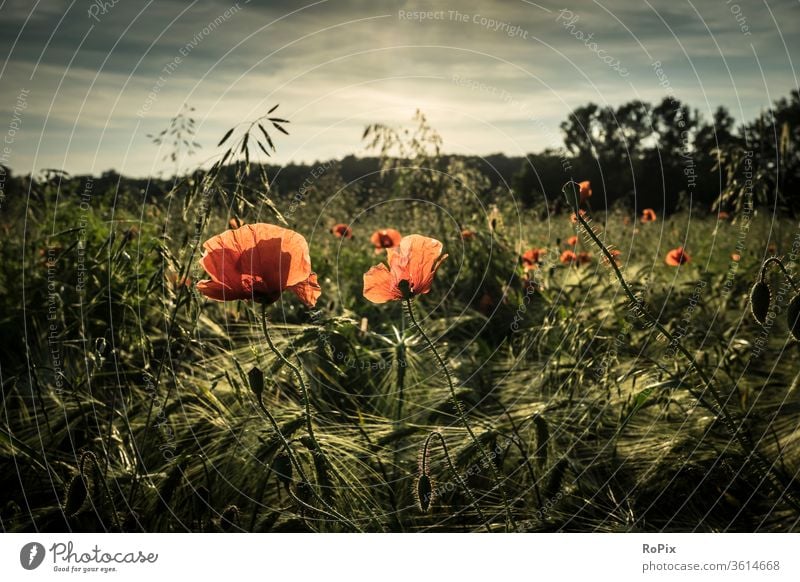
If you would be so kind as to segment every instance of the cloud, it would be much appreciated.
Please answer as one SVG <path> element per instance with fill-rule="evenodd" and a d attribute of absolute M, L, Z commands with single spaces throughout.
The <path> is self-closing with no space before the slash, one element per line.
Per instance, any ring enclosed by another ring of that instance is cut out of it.
<path fill-rule="evenodd" d="M 651 64 L 660 60 L 675 95 L 708 114 L 721 103 L 741 119 L 751 117 L 797 85 L 792 61 L 800 27 L 792 2 L 742 0 L 732 3 L 606 0 L 567 8 L 550 3 L 470 1 L 447 5 L 441 2 L 341 0 L 258 3 L 199 0 L 193 3 L 163 0 L 146 4 L 119 1 L 93 20 L 86 12 L 91 3 L 39 2 L 34 9 L 20 0 L 7 0 L 0 9 L 0 49 L 9 57 L 0 81 L 10 94 L 25 86 L 32 91 L 23 129 L 14 149 L 12 166 L 24 172 L 54 165 L 78 173 L 112 168 L 139 176 L 167 167 L 145 134 L 160 131 L 187 101 L 196 108 L 203 160 L 213 154 L 213 145 L 229 126 L 257 116 L 278 102 L 293 134 L 280 137 L 278 161 L 324 159 L 361 151 L 360 133 L 369 122 L 402 123 L 422 108 L 452 151 L 520 153 L 558 145 L 558 124 L 575 107 L 589 102 L 614 105 L 633 99 L 659 101 L 665 92 Z M 0 124 L 12 115 L 13 99 L 0 100 Z M 433 10 L 437 16 L 423 20 L 407 14 Z M 616 60 L 629 75 L 625 77 L 603 60 Z M 563 9 L 578 17 L 570 26 Z"/>

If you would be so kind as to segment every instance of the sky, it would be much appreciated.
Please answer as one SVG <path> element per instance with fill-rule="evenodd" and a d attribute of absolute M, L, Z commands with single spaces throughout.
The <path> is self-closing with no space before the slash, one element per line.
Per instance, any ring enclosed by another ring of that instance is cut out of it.
<path fill-rule="evenodd" d="M 290 136 L 276 134 L 273 163 L 306 162 L 369 154 L 360 136 L 371 122 L 407 127 L 418 108 L 443 138 L 443 151 L 473 155 L 500 153 L 516 156 L 562 145 L 559 125 L 573 109 L 589 102 L 614 106 L 633 100 L 657 102 L 668 93 L 691 105 L 708 119 L 719 104 L 727 107 L 737 122 L 750 119 L 798 86 L 800 7 L 798 0 L 615 0 L 568 2 L 513 0 L 478 1 L 332 0 L 305 1 L 151 0 L 0 0 L 0 162 L 20 175 L 54 167 L 75 174 L 99 174 L 110 169 L 135 177 L 173 173 L 176 166 L 148 136 L 164 129 L 185 104 L 195 108 L 197 154 L 177 160 L 178 171 L 209 164 L 219 152 L 216 144 L 229 127 L 260 117 L 277 104 L 276 115 L 289 120 Z"/>

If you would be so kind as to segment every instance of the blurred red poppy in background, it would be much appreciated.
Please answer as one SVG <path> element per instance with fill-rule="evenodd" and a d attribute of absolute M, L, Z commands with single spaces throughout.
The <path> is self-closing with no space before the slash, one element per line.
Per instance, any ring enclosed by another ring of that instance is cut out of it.
<path fill-rule="evenodd" d="M 575 252 L 571 250 L 564 250 L 560 257 L 560 262 L 563 264 L 571 264 L 577 260 L 577 256 Z"/>
<path fill-rule="evenodd" d="M 230 230 L 231 229 L 236 229 L 240 228 L 244 224 L 242 220 L 235 216 L 230 219 L 228 225 Z"/>
<path fill-rule="evenodd" d="M 580 202 L 583 203 L 592 196 L 592 191 L 590 181 L 583 181 L 579 183 L 579 190 Z"/>
<path fill-rule="evenodd" d="M 651 208 L 647 208 L 642 211 L 641 222 L 643 223 L 647 223 L 656 221 L 657 217 L 655 211 Z"/>
<path fill-rule="evenodd" d="M 372 235 L 370 239 L 371 242 L 375 247 L 376 252 L 380 252 L 381 250 L 395 247 L 400 243 L 402 236 L 399 231 L 389 228 L 391 229 L 383 229 L 375 231 Z"/>
<path fill-rule="evenodd" d="M 691 261 L 691 257 L 686 253 L 683 247 L 677 247 L 677 248 L 670 250 L 667 254 L 665 258 L 665 264 L 672 266 L 678 266 L 687 263 Z"/>
<path fill-rule="evenodd" d="M 465 229 L 461 231 L 461 236 L 462 240 L 470 240 L 474 239 L 476 236 L 476 232 L 468 229 Z"/>
<path fill-rule="evenodd" d="M 257 223 L 226 231 L 204 242 L 204 254 L 200 262 L 211 278 L 197 282 L 197 289 L 206 296 L 217 301 L 246 300 L 251 299 L 261 303 L 272 303 L 278 300 L 283 291 L 289 290 L 296 294 L 303 303 L 310 307 L 315 305 L 321 291 L 311 267 L 308 245 L 303 236 L 291 230 L 269 224 Z"/>
<path fill-rule="evenodd" d="M 332 234 L 338 238 L 345 238 L 350 239 L 353 237 L 351 228 L 348 225 L 340 223 L 333 226 L 331 230 Z"/>
<path fill-rule="evenodd" d="M 565 244 L 569 247 L 573 247 L 577 246 L 578 242 L 578 238 L 576 235 L 572 235 L 574 236 L 569 237 L 565 240 Z"/>
<path fill-rule="evenodd" d="M 571 223 L 573 224 L 577 224 L 578 220 L 575 213 L 572 213 L 570 219 Z M 579 212 L 581 217 L 585 217 L 586 215 L 586 211 L 580 208 Z"/>
<path fill-rule="evenodd" d="M 533 248 L 524 252 L 522 256 L 522 263 L 525 270 L 536 269 L 541 262 L 543 256 L 548 250 L 544 248 Z"/>

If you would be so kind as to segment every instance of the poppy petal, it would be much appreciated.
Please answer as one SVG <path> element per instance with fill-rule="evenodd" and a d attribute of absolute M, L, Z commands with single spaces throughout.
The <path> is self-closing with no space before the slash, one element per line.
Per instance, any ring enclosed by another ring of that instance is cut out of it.
<path fill-rule="evenodd" d="M 229 301 L 243 299 L 251 299 L 251 296 L 242 289 L 231 288 L 217 281 L 211 280 L 202 280 L 197 282 L 196 286 L 199 292 L 212 300 L 221 301 Z"/>
<path fill-rule="evenodd" d="M 289 288 L 307 307 L 314 307 L 321 294 L 321 288 L 318 283 L 317 276 L 315 273 L 311 273 L 311 275 L 305 280 Z"/>
<path fill-rule="evenodd" d="M 399 246 L 389 255 L 389 264 L 398 281 L 403 280 L 408 280 L 414 294 L 425 294 L 429 292 L 436 271 L 447 256 L 442 254 L 443 246 L 441 242 L 435 239 L 419 235 L 409 235 L 402 239 Z"/>
<path fill-rule="evenodd" d="M 364 286 L 363 294 L 365 298 L 374 303 L 382 304 L 389 301 L 402 299 L 402 295 L 397 286 L 396 281 L 389 269 L 385 264 L 380 264 L 370 268 L 363 276 Z"/>
<path fill-rule="evenodd" d="M 265 287 L 272 291 L 282 291 L 308 279 L 311 273 L 311 266 L 308 246 L 304 237 L 298 233 L 278 226 L 266 224 L 254 224 L 245 226 L 232 232 L 239 235 L 238 244 L 246 250 L 242 252 L 239 265 L 241 272 L 259 276 L 263 280 Z"/>

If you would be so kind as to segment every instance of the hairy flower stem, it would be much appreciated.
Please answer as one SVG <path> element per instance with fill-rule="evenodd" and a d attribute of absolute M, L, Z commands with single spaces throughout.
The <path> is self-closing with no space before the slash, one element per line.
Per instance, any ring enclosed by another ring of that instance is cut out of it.
<path fill-rule="evenodd" d="M 319 443 L 316 438 L 313 427 L 310 403 L 310 397 L 309 392 L 300 369 L 289 361 L 277 348 L 274 344 L 269 332 L 268 319 L 266 310 L 267 305 L 262 303 L 262 315 L 261 320 L 264 333 L 267 343 L 270 349 L 281 362 L 289 368 L 296 377 L 300 386 L 304 407 L 304 413 L 307 431 L 315 449 L 315 454 L 321 454 L 324 458 L 324 453 Z"/>
<path fill-rule="evenodd" d="M 716 388 L 697 362 L 693 355 L 653 316 L 640 299 L 633 293 L 611 253 L 580 213 L 575 182 L 569 181 L 561 189 L 572 207 L 578 222 L 585 233 L 589 236 L 605 257 L 612 269 L 624 292 L 639 314 L 668 340 L 684 357 L 697 374 L 714 400 L 713 406 L 698 394 L 698 400 L 715 415 L 719 416 L 723 423 L 745 453 L 748 459 L 752 458 L 764 473 L 770 485 L 796 509 L 800 508 L 798 503 L 785 485 L 781 483 L 768 463 L 758 452 L 750 439 L 725 408 L 725 403 Z M 573 187 L 572 197 L 566 192 L 569 186 Z"/>
<path fill-rule="evenodd" d="M 766 272 L 770 264 L 777 264 L 787 280 L 796 293 L 800 293 L 800 289 L 796 284 L 793 278 L 786 268 L 782 261 L 779 257 L 771 257 L 763 263 L 760 273 L 760 281 L 765 282 Z"/>
<path fill-rule="evenodd" d="M 290 461 L 297 471 L 303 482 L 310 483 L 306 475 L 302 466 L 295 455 L 291 445 L 283 434 L 275 418 L 263 403 L 260 394 L 257 399 L 258 406 L 268 419 L 280 441 Z M 326 507 L 328 513 L 337 519 L 348 525 L 356 531 L 362 531 L 358 526 L 335 510 L 318 494 L 314 488 L 311 488 L 312 493 L 320 503 Z M 325 513 L 325 512 L 302 503 L 302 505 L 308 508 Z M 290 491 L 290 496 L 295 497 Z"/>
<path fill-rule="evenodd" d="M 477 497 L 469 486 L 464 478 L 457 470 L 449 453 L 445 439 L 438 431 L 434 431 L 429 434 L 424 443 L 422 452 L 421 465 L 421 472 L 426 474 L 429 469 L 427 465 L 428 459 L 428 453 L 431 441 L 434 437 L 438 437 L 448 466 L 453 475 L 470 498 L 471 503 L 475 508 L 479 518 L 488 532 L 491 533 L 489 525 L 478 503 Z"/>
<path fill-rule="evenodd" d="M 407 298 L 403 302 L 412 325 L 420 334 L 433 354 L 446 378 L 453 402 L 460 420 L 474 444 L 480 452 L 492 475 L 495 485 L 501 494 L 506 515 L 507 525 L 516 531 L 516 524 L 511 511 L 507 495 L 498 471 L 493 461 L 480 443 L 472 429 L 456 393 L 452 378 L 444 361 L 438 352 L 434 344 L 422 328 L 415 317 L 411 298 Z"/>
<path fill-rule="evenodd" d="M 313 430 L 309 397 L 309 393 L 300 369 L 291 363 L 277 348 L 272 340 L 269 330 L 266 304 L 262 304 L 261 320 L 265 338 L 270 349 L 282 363 L 288 367 L 296 376 L 300 385 L 304 404 L 304 414 L 308 433 L 314 447 L 314 454 L 320 455 L 327 464 L 327 460 Z M 259 397 L 259 406 L 265 414 L 279 437 L 291 461 L 296 468 L 303 481 L 310 483 L 295 456 L 288 442 L 281 432 L 276 420 L 264 405 Z M 312 487 L 313 494 L 326 508 L 330 512 L 355 529 L 359 529 L 355 524 L 343 517 L 325 501 L 323 497 Z"/>

